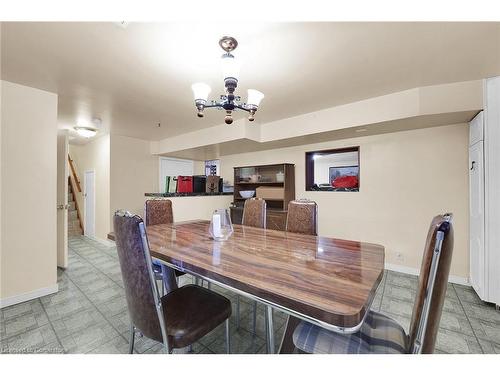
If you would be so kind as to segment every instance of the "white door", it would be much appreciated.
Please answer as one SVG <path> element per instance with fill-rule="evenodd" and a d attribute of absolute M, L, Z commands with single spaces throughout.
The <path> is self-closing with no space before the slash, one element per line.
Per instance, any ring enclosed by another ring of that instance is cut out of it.
<path fill-rule="evenodd" d="M 483 145 L 483 141 L 480 141 L 469 147 L 469 168 L 470 206 L 470 278 L 471 284 L 481 298 L 484 298 L 484 279 L 485 275 L 484 270 L 485 265 L 484 226 L 484 165 L 483 160 L 484 156 Z"/>
<path fill-rule="evenodd" d="M 160 157 L 159 161 L 160 161 L 159 165 L 160 169 L 159 191 L 164 194 L 166 185 L 165 180 L 166 176 L 192 176 L 194 173 L 194 164 L 192 160 L 180 159 L 174 158 Z"/>
<path fill-rule="evenodd" d="M 57 147 L 57 266 L 59 267 L 66 268 L 68 259 L 68 180 L 69 176 L 68 163 L 68 132 L 65 131 L 58 134 Z"/>
<path fill-rule="evenodd" d="M 92 237 L 96 236 L 95 235 L 95 171 L 91 170 L 92 171 L 86 171 L 84 177 L 84 205 L 85 209 L 84 214 L 84 235 Z"/>

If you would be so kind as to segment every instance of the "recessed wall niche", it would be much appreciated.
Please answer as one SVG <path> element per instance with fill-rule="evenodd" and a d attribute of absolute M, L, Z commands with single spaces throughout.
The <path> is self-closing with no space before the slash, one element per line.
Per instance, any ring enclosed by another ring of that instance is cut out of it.
<path fill-rule="evenodd" d="M 360 183 L 359 146 L 352 147 L 326 150 L 312 151 L 306 152 L 306 191 L 332 191 L 355 192 L 359 191 Z"/>

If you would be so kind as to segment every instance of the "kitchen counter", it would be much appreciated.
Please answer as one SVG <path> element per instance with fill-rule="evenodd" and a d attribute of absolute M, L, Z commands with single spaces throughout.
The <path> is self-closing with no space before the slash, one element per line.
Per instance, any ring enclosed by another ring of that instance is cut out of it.
<path fill-rule="evenodd" d="M 166 197 L 187 197 L 206 196 L 228 196 L 228 195 L 232 196 L 234 192 L 217 192 L 213 193 L 201 192 L 194 192 L 192 193 L 145 193 L 146 198 L 147 197 L 159 197 L 157 198 Z"/>

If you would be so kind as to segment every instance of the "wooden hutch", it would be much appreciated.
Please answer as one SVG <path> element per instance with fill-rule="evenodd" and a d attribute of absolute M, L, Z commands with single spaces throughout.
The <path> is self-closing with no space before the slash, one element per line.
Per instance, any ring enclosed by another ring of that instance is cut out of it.
<path fill-rule="evenodd" d="M 290 201 L 295 199 L 295 187 L 294 164 L 278 164 L 236 167 L 234 169 L 234 198 L 233 205 L 230 209 L 232 222 L 235 224 L 241 224 L 242 220 L 244 202 L 248 198 L 244 198 L 240 195 L 240 191 L 255 191 L 254 197 L 261 197 L 266 200 L 267 211 L 266 220 L 266 225 L 268 229 L 280 230 L 284 231 L 286 227 L 287 209 Z"/>

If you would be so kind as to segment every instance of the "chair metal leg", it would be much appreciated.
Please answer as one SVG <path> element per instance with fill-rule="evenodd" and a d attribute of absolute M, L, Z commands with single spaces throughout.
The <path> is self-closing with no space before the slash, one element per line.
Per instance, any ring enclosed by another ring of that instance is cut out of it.
<path fill-rule="evenodd" d="M 211 282 L 209 281 L 207 281 L 207 286 L 208 290 L 211 290 Z"/>
<path fill-rule="evenodd" d="M 129 354 L 133 354 L 133 350 L 135 337 L 135 328 L 133 324 L 131 323 L 130 327 L 130 331 L 129 348 Z"/>
<path fill-rule="evenodd" d="M 230 334 L 230 328 L 229 319 L 226 319 L 225 324 L 226 343 L 226 353 L 229 354 L 231 353 Z"/>
<path fill-rule="evenodd" d="M 257 301 L 254 301 L 253 306 L 253 334 L 255 337 L 256 333 L 256 329 L 257 311 Z"/>
<path fill-rule="evenodd" d="M 236 324 L 238 331 L 240 327 L 240 296 L 238 293 L 236 301 L 237 305 L 236 310 Z"/>
<path fill-rule="evenodd" d="M 273 311 L 271 306 L 266 306 L 266 337 L 267 353 L 270 354 L 274 354 L 274 338 L 273 317 Z"/>

